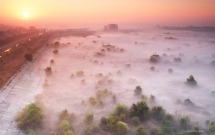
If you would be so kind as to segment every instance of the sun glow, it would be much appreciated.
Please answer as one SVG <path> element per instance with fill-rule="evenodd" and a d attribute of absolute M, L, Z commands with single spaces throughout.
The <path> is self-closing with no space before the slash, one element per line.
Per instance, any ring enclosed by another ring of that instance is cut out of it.
<path fill-rule="evenodd" d="M 29 14 L 28 12 L 23 12 L 23 14 L 24 18 L 28 18 Z"/>

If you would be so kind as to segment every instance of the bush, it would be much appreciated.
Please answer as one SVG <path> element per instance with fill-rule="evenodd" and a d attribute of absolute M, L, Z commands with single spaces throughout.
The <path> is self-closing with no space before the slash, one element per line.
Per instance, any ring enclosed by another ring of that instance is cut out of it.
<path fill-rule="evenodd" d="M 119 135 L 126 135 L 127 134 L 129 129 L 128 128 L 127 124 L 123 122 L 119 121 L 118 121 L 116 125 L 116 133 Z"/>
<path fill-rule="evenodd" d="M 152 116 L 155 120 L 160 121 L 165 117 L 165 110 L 160 106 L 156 107 L 153 107 L 152 110 Z"/>
<path fill-rule="evenodd" d="M 148 119 L 149 113 L 149 108 L 145 102 L 141 101 L 139 102 L 136 103 L 138 104 L 133 104 L 131 108 L 130 109 L 130 114 L 129 114 L 131 118 L 136 116 L 137 118 L 138 116 L 141 121 Z"/>
<path fill-rule="evenodd" d="M 31 61 L 33 61 L 33 57 L 32 54 L 25 54 L 24 56 L 26 60 Z"/>
<path fill-rule="evenodd" d="M 140 86 L 136 86 L 135 90 L 134 91 L 135 95 L 139 95 L 142 94 L 142 88 Z"/>
<path fill-rule="evenodd" d="M 188 79 L 187 77 L 187 84 L 189 85 L 196 86 L 197 84 L 196 80 L 194 79 L 193 75 L 190 75 Z"/>
<path fill-rule="evenodd" d="M 145 131 L 143 126 L 141 125 L 137 127 L 136 130 L 136 131 L 135 135 L 147 135 Z"/>
<path fill-rule="evenodd" d="M 88 124 L 92 123 L 94 116 L 92 113 L 88 113 L 85 117 L 84 121 L 87 125 Z"/>
<path fill-rule="evenodd" d="M 140 123 L 139 117 L 138 117 L 134 116 L 136 117 L 131 118 L 131 121 L 134 126 L 138 126 Z"/>
<path fill-rule="evenodd" d="M 58 50 L 54 50 L 53 52 L 54 54 L 58 54 Z"/>
<path fill-rule="evenodd" d="M 29 128 L 31 129 L 35 129 L 41 126 L 42 124 L 43 116 L 43 112 L 41 107 L 34 103 L 32 103 L 28 105 L 22 110 L 22 112 L 17 115 L 16 121 L 18 124 L 18 128 L 22 130 L 25 130 Z"/>
<path fill-rule="evenodd" d="M 189 122 L 190 122 L 188 117 L 186 115 L 185 117 L 181 117 L 180 122 L 180 129 L 182 130 L 186 130 L 190 129 L 190 127 Z"/>

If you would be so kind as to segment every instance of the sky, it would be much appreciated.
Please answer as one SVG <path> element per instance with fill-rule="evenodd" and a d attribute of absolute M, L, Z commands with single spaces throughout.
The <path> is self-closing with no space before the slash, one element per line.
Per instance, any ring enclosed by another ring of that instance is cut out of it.
<path fill-rule="evenodd" d="M 215 0 L 0 0 L 0 24 L 21 25 L 25 23 L 29 25 L 43 26 L 57 26 L 61 25 L 70 26 L 78 24 L 104 24 L 108 23 L 129 24 L 138 24 L 142 25 L 146 24 L 157 25 L 155 24 L 166 25 L 215 25 Z M 29 15 L 26 19 L 23 15 L 23 12 L 28 12 Z"/>

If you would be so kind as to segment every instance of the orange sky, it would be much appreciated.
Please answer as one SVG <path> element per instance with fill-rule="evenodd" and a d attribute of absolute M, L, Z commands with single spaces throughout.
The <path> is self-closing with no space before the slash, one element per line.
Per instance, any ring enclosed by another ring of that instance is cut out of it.
<path fill-rule="evenodd" d="M 108 23 L 134 23 L 143 24 L 180 25 L 215 25 L 215 0 L 0 0 L 0 23 L 7 24 L 18 25 L 22 25 L 26 21 L 22 15 L 25 11 L 29 12 L 29 16 L 27 20 L 28 25 L 38 25 L 36 26 L 45 25 L 60 25 L 92 23 L 99 23 L 103 24 Z"/>

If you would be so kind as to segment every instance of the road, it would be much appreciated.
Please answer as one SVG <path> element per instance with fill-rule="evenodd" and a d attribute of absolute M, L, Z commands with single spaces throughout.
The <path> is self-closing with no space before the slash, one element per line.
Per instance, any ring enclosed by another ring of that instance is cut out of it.
<path fill-rule="evenodd" d="M 17 40 L 8 44 L 4 45 L 5 46 L 0 47 L 0 53 L 1 53 L 10 48 L 13 46 L 14 46 L 20 43 L 21 42 L 25 41 L 33 37 L 34 37 L 38 36 L 39 32 L 32 34 L 25 37 Z"/>

